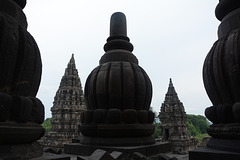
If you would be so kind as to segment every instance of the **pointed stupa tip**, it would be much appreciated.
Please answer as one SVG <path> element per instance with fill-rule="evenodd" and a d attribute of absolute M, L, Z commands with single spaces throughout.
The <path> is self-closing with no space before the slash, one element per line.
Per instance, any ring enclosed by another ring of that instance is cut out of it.
<path fill-rule="evenodd" d="M 173 86 L 172 79 L 170 78 L 169 86 Z"/>
<path fill-rule="evenodd" d="M 73 52 L 69 63 L 71 63 L 71 61 L 75 61 L 74 57 L 74 53 Z"/>
<path fill-rule="evenodd" d="M 125 17 L 124 13 L 120 12 L 116 12 L 112 14 L 110 22 L 110 36 L 127 36 L 127 31 L 126 16 Z"/>
<path fill-rule="evenodd" d="M 168 94 L 170 95 L 177 94 L 173 85 L 172 80 L 170 77 L 169 85 L 167 93 Z"/>
<path fill-rule="evenodd" d="M 68 64 L 69 65 L 74 65 L 75 67 L 75 63 L 74 54 L 73 52 L 72 55 Z"/>

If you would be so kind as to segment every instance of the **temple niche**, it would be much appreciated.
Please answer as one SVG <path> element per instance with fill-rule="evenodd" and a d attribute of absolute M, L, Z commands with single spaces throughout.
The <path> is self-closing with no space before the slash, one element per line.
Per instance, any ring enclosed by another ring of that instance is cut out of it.
<path fill-rule="evenodd" d="M 78 125 L 80 125 L 80 113 L 86 109 L 82 87 L 75 63 L 74 56 L 73 54 L 68 64 L 60 83 L 59 89 L 58 89 L 54 98 L 53 107 L 51 108 L 52 114 L 51 127 L 51 131 L 39 141 L 42 146 L 47 147 L 63 148 L 63 145 L 70 142 L 78 136 Z"/>
<path fill-rule="evenodd" d="M 173 152 L 180 152 L 178 153 L 186 152 L 196 147 L 196 142 L 194 138 L 190 139 L 189 135 L 188 137 L 186 118 L 187 120 L 186 112 L 185 112 L 183 104 L 179 99 L 174 87 L 171 78 L 170 80 L 168 90 L 166 94 L 164 102 L 161 107 L 161 110 L 159 114 L 160 124 L 161 131 L 162 141 L 168 141 L 172 143 L 172 148 Z"/>

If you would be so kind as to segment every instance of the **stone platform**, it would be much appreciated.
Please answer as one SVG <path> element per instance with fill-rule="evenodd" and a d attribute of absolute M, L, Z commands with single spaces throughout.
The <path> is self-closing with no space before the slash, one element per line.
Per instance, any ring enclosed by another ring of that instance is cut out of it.
<path fill-rule="evenodd" d="M 189 160 L 239 160 L 240 158 L 240 153 L 234 152 L 224 151 L 208 148 L 200 147 L 196 149 L 189 152 Z"/>
<path fill-rule="evenodd" d="M 165 142 L 158 142 L 156 143 L 151 145 L 133 146 L 116 146 L 118 147 L 112 146 L 95 146 L 85 145 L 77 143 L 65 144 L 64 147 L 64 152 L 68 154 L 74 154 L 84 156 L 90 156 L 95 150 L 100 149 L 110 152 L 115 151 L 126 153 L 131 153 L 138 152 L 146 156 L 150 156 L 155 155 L 161 153 L 166 153 L 171 151 L 171 143 Z"/>
<path fill-rule="evenodd" d="M 43 151 L 41 147 L 38 143 L 35 142 L 31 144 L 22 144 L 4 145 L 0 144 L 0 160 L 27 160 L 35 158 L 41 156 L 43 153 Z"/>
<path fill-rule="evenodd" d="M 206 147 L 200 147 L 196 149 L 189 152 L 189 160 L 198 160 L 202 159 L 207 160 L 239 160 L 240 158 L 240 140 L 222 139 L 211 138 L 207 143 Z"/>

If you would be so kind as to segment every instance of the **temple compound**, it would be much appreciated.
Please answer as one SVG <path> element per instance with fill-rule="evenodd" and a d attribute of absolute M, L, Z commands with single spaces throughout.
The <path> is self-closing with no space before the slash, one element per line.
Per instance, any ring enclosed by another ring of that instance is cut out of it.
<path fill-rule="evenodd" d="M 85 110 L 86 107 L 81 83 L 75 64 L 74 56 L 73 54 L 68 64 L 60 83 L 59 89 L 58 89 L 54 98 L 53 107 L 51 108 L 52 114 L 51 127 L 51 131 L 39 141 L 42 146 L 46 147 L 50 147 L 63 148 L 63 145 L 70 142 L 79 135 L 77 130 L 80 123 L 80 116 L 81 112 Z"/>
<path fill-rule="evenodd" d="M 175 152 L 185 152 L 195 148 L 196 144 L 196 142 L 194 138 L 190 139 L 188 135 L 187 128 L 186 117 L 187 119 L 186 113 L 184 109 L 183 103 L 180 101 L 174 87 L 171 78 L 170 80 L 168 90 L 166 94 L 164 102 L 161 107 L 161 112 L 159 113 L 160 125 L 162 136 L 162 141 L 168 141 L 172 143 L 172 150 Z"/>

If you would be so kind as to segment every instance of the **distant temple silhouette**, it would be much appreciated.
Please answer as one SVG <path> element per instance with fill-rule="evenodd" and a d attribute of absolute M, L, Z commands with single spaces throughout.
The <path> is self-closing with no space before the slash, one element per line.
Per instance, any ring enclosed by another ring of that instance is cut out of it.
<path fill-rule="evenodd" d="M 164 141 L 168 141 L 172 143 L 172 150 L 178 152 L 184 152 L 188 151 L 196 146 L 195 140 L 194 139 L 190 140 L 189 135 L 188 137 L 186 118 L 187 120 L 186 112 L 185 112 L 183 104 L 179 99 L 172 82 L 171 77 L 170 80 L 168 90 L 165 97 L 164 103 L 162 103 L 161 110 L 159 116 L 158 116 L 161 122 L 160 125 L 161 130 L 162 134 L 162 140 Z"/>
<path fill-rule="evenodd" d="M 84 96 L 81 83 L 76 67 L 73 53 L 72 56 L 68 64 L 60 83 L 59 89 L 58 89 L 54 98 L 53 107 L 51 108 L 52 114 L 51 127 L 51 131 L 44 137 L 40 141 L 40 145 L 47 147 L 53 147 L 62 148 L 64 144 L 72 141 L 72 139 L 78 137 L 77 127 L 80 122 L 80 115 L 82 111 L 86 109 L 85 101 L 84 100 Z"/>

